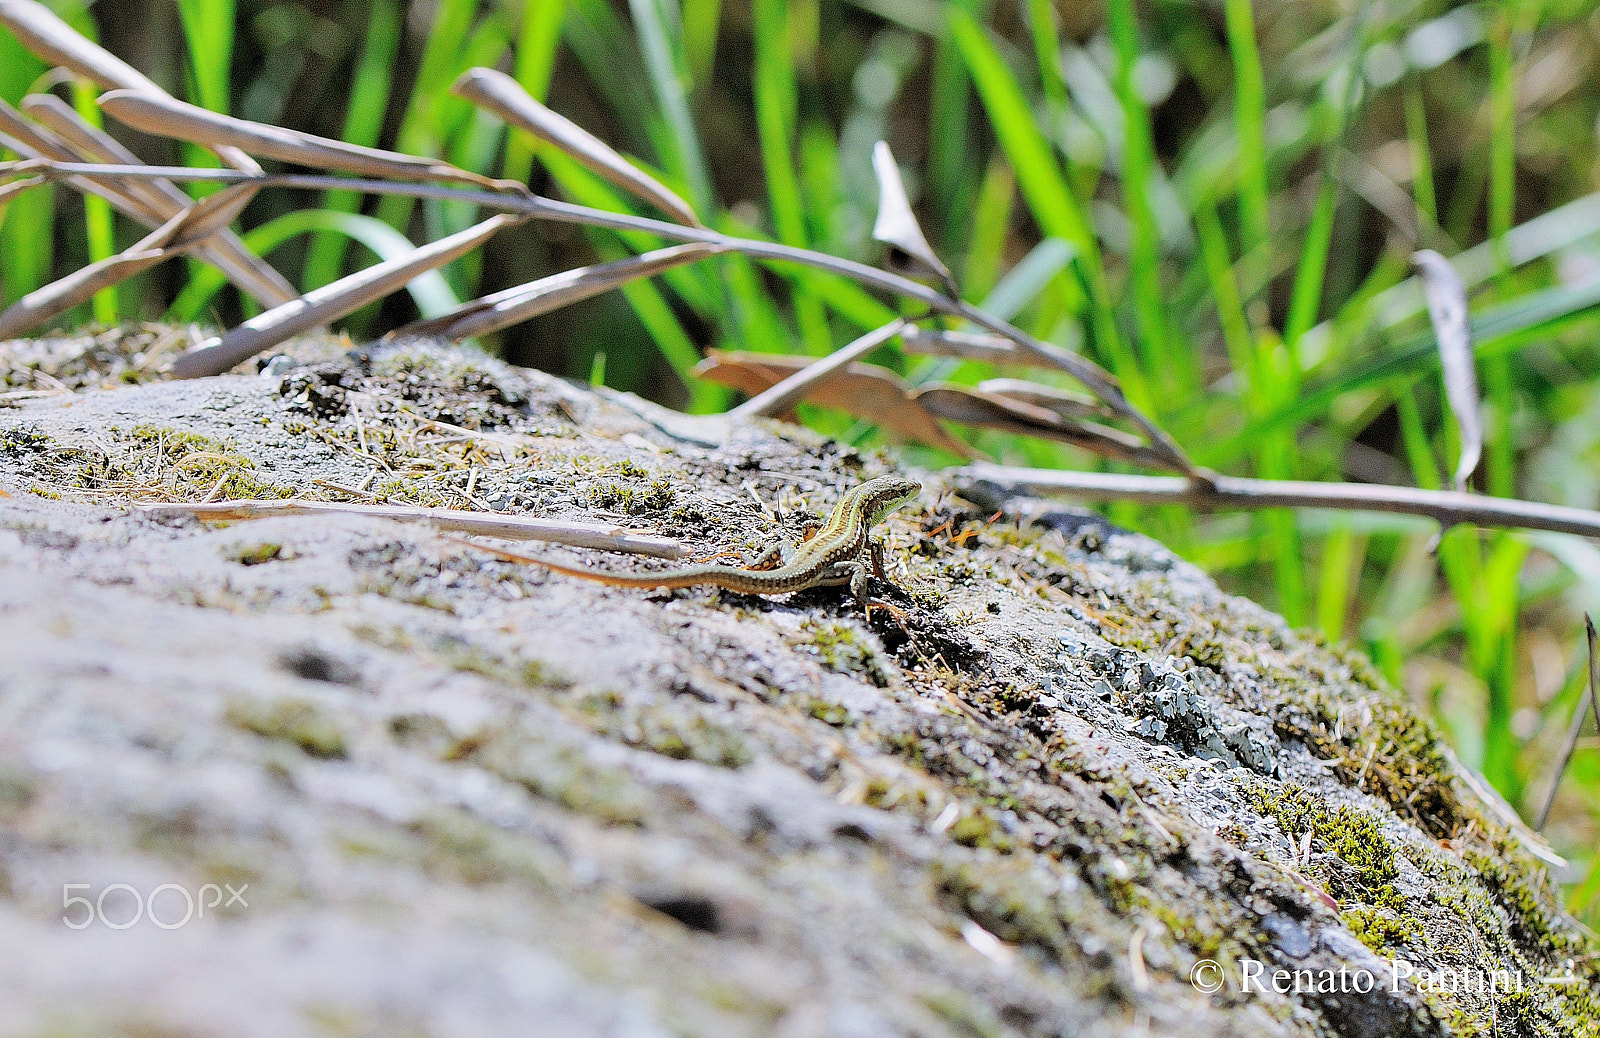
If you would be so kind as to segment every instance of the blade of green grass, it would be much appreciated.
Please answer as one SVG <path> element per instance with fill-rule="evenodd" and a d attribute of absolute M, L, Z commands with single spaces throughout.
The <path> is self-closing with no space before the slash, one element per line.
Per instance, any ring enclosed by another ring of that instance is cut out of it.
<path fill-rule="evenodd" d="M 518 82 L 531 96 L 542 101 L 546 98 L 555 62 L 567 5 L 563 2 L 526 3 L 523 7 L 521 30 L 516 51 L 514 75 Z M 503 170 L 504 178 L 526 182 L 530 178 L 536 144 L 531 135 L 519 130 L 512 133 L 508 141 Z"/>
<path fill-rule="evenodd" d="M 449 159 L 456 167 L 472 170 L 486 170 L 491 167 L 506 135 L 505 123 L 487 113 L 477 112 L 469 122 L 466 131 L 458 135 L 450 149 Z M 435 239 L 464 230 L 481 217 L 476 206 L 463 202 L 445 201 L 428 210 L 429 217 L 437 220 L 441 233 L 432 233 L 429 237 Z M 476 293 L 484 255 L 479 251 L 467 254 L 445 268 L 447 278 L 454 277 L 453 284 L 459 294 L 466 298 Z"/>
<path fill-rule="evenodd" d="M 1475 317 L 1472 322 L 1475 350 L 1480 359 L 1508 352 L 1529 342 L 1554 335 L 1569 322 L 1587 317 L 1600 308 L 1600 284 L 1559 286 L 1534 292 Z M 1383 354 L 1303 392 L 1244 430 L 1244 438 L 1258 436 L 1270 428 L 1301 425 L 1325 412 L 1334 400 L 1349 393 L 1397 378 L 1432 372 L 1439 362 L 1436 342 L 1431 330 L 1393 344 Z"/>
<path fill-rule="evenodd" d="M 831 311 L 852 324 L 858 332 L 881 326 L 899 315 L 894 310 L 877 299 L 853 281 L 840 276 L 816 271 L 810 268 L 781 264 L 771 264 L 774 269 L 783 270 L 826 304 Z"/>
<path fill-rule="evenodd" d="M 545 166 L 567 197 L 578 204 L 612 212 L 630 212 L 629 201 L 608 183 L 561 152 L 551 150 L 540 154 Z M 709 320 L 715 320 L 722 302 L 721 289 L 713 268 L 704 265 L 678 266 L 660 275 L 693 309 Z M 633 252 L 640 253 L 661 247 L 661 242 L 650 234 L 637 232 L 617 232 L 617 238 L 626 243 Z M 640 168 L 658 180 L 662 179 L 661 172 L 641 163 Z"/>
<path fill-rule="evenodd" d="M 634 281 L 621 291 L 664 357 L 690 391 L 690 408 L 700 413 L 715 409 L 727 398 L 722 390 L 692 377 L 691 371 L 701 358 L 700 352 L 657 286 L 652 281 Z M 624 209 L 619 198 L 595 176 L 565 155 L 553 150 L 542 155 L 546 167 L 571 198 L 582 204 L 620 211 Z M 593 231 L 588 236 L 603 261 L 615 260 L 659 246 L 649 235 L 626 232 L 613 235 L 609 232 Z M 679 291 L 693 307 L 696 303 L 693 296 L 698 295 L 702 303 L 710 306 L 712 302 L 689 268 L 678 268 L 674 273 L 687 276 L 662 278 L 675 288 L 687 288 L 690 292 Z M 618 238 L 627 244 L 626 249 L 616 243 Z M 614 355 L 608 363 L 616 364 Z"/>
<path fill-rule="evenodd" d="M 797 247 L 806 247 L 807 239 L 803 202 L 790 151 L 795 136 L 797 113 L 796 71 L 788 43 L 788 5 L 785 0 L 752 0 L 754 63 L 754 105 L 770 210 L 779 241 Z"/>
<path fill-rule="evenodd" d="M 685 65 L 693 83 L 702 84 L 711 81 L 721 18 L 721 0 L 692 0 L 681 8 L 681 27 Z M 801 0 L 813 9 L 811 13 L 815 18 L 815 0 Z"/>
<path fill-rule="evenodd" d="M 413 155 L 441 155 L 445 138 L 441 108 L 452 100 L 463 103 L 448 94 L 448 86 L 466 66 L 459 60 L 478 12 L 479 0 L 438 0 L 403 119 L 396 138 L 396 150 Z M 377 217 L 403 233 L 408 229 L 415 204 L 414 199 L 400 194 L 383 198 L 377 209 Z"/>
<path fill-rule="evenodd" d="M 1016 182 L 1012 170 L 1002 157 L 997 156 L 991 159 L 978 194 L 967 239 L 968 245 L 962 269 L 964 296 L 973 300 L 980 299 L 989 293 L 1000 278 L 1014 205 Z"/>
<path fill-rule="evenodd" d="M 985 311 L 1003 320 L 1013 320 L 1069 267 L 1077 255 L 1077 249 L 1074 244 L 1059 238 L 1045 238 L 1004 275 L 983 301 L 982 306 Z"/>
<path fill-rule="evenodd" d="M 1483 380 L 1486 399 L 1485 473 L 1488 493 L 1500 497 L 1513 497 L 1516 489 L 1516 447 L 1513 428 L 1515 401 L 1510 356 L 1501 354 L 1483 359 L 1479 366 Z"/>
<path fill-rule="evenodd" d="M 754 50 L 754 104 L 763 166 L 774 227 L 781 242 L 799 248 L 809 247 L 805 214 L 799 181 L 790 151 L 794 139 L 798 108 L 795 65 L 791 48 L 789 4 L 785 0 L 754 0 L 752 7 Z M 794 297 L 795 315 L 806 353 L 821 355 L 831 351 L 832 343 L 822 303 L 800 286 Z"/>
<path fill-rule="evenodd" d="M 1483 728 L 1469 727 L 1466 718 L 1447 718 L 1465 755 L 1503 793 L 1515 801 L 1521 782 L 1515 767 L 1518 746 L 1511 730 L 1515 682 L 1516 632 L 1519 596 L 1518 577 L 1529 546 L 1522 538 L 1502 533 L 1491 536 L 1486 559 L 1475 528 L 1446 529 L 1439 540 L 1438 559 L 1449 589 L 1458 606 L 1466 645 L 1465 664 L 1487 692 Z M 1402 438 L 1417 486 L 1437 490 L 1443 477 L 1413 394 L 1408 388 L 1396 397 Z"/>
<path fill-rule="evenodd" d="M 1488 230 L 1490 239 L 1496 243 L 1496 254 L 1503 267 L 1510 267 L 1510 259 L 1504 248 L 1504 236 L 1510 231 L 1514 218 L 1515 195 L 1516 83 L 1514 74 L 1513 35 L 1510 12 L 1499 6 L 1492 15 L 1489 36 L 1489 96 L 1490 136 Z"/>
<path fill-rule="evenodd" d="M 712 206 L 712 193 L 709 175 L 696 128 L 691 117 L 685 81 L 687 74 L 681 36 L 676 25 L 669 28 L 663 6 L 673 0 L 629 0 L 629 7 L 651 85 L 672 146 L 664 157 L 667 168 L 688 186 L 692 203 L 698 211 L 709 212 Z"/>
<path fill-rule="evenodd" d="M 1063 238 L 1077 246 L 1082 255 L 1099 257 L 1082 205 L 1071 192 L 1045 138 L 1032 119 L 1031 108 L 1016 79 L 986 35 L 985 30 L 962 9 L 952 7 L 949 14 L 951 34 L 1009 160 L 1036 221 L 1047 235 Z"/>
<path fill-rule="evenodd" d="M 194 90 L 192 100 L 211 111 L 227 114 L 231 111 L 230 79 L 232 70 L 236 16 L 234 0 L 179 0 L 178 6 L 190 59 L 190 75 Z"/>
<path fill-rule="evenodd" d="M 8 304 L 49 281 L 54 256 L 52 226 L 54 214 L 54 189 L 48 184 L 15 196 L 6 204 L 0 228 L 0 285 Z"/>
<path fill-rule="evenodd" d="M 391 75 L 401 40 L 402 16 L 398 0 L 374 0 L 367 24 L 366 40 L 353 77 L 341 139 L 349 143 L 372 147 L 378 143 L 390 95 Z M 310 243 L 302 277 L 302 288 L 307 291 L 332 282 L 342 276 L 348 235 L 330 230 L 316 234 Z M 354 191 L 329 191 L 324 196 L 321 209 L 336 212 L 355 212 L 360 204 L 360 196 Z"/>
<path fill-rule="evenodd" d="M 1356 549 L 1356 538 L 1350 526 L 1343 525 L 1336 528 L 1325 537 L 1320 563 L 1321 577 L 1318 592 L 1317 614 L 1319 627 L 1330 642 L 1339 642 L 1344 636 L 1344 625 L 1350 609 L 1352 588 L 1352 577 L 1359 568 Z"/>
<path fill-rule="evenodd" d="M 795 334 L 784 319 L 778 305 L 773 301 L 764 285 L 758 268 L 745 257 L 730 255 L 720 260 L 728 291 L 730 319 L 723 331 L 731 347 L 762 352 L 788 352 Z"/>
<path fill-rule="evenodd" d="M 1238 284 L 1230 259 L 1224 230 L 1215 205 L 1208 197 L 1198 201 L 1194 208 L 1201 258 L 1208 280 L 1224 341 L 1234 372 L 1246 382 L 1246 395 L 1251 401 L 1252 410 L 1256 405 L 1249 389 L 1258 384 L 1260 376 L 1256 371 L 1256 351 Z"/>
<path fill-rule="evenodd" d="M 1247 256 L 1269 244 L 1270 224 L 1269 194 L 1266 163 L 1264 82 L 1260 54 L 1255 34 L 1253 6 L 1250 0 L 1227 0 L 1225 10 L 1227 37 L 1234 68 L 1235 124 L 1238 146 L 1239 204 L 1242 251 Z"/>
<path fill-rule="evenodd" d="M 1077 246 L 1085 289 L 1066 281 L 1070 309 L 1077 313 L 1087 304 L 1097 347 L 1123 383 L 1123 388 L 1133 405 L 1149 411 L 1151 403 L 1142 370 L 1116 328 L 1100 254 L 1082 206 L 1071 190 L 1046 141 L 1032 119 L 1030 107 L 1018 83 L 984 31 L 965 11 L 951 6 L 947 21 L 954 41 L 1018 181 L 1036 223 L 1046 235 L 1064 238 Z"/>
<path fill-rule="evenodd" d="M 803 197 L 803 210 L 807 215 L 810 239 L 823 251 L 841 251 L 839 244 L 848 228 L 841 227 L 836 215 L 841 211 L 843 195 L 838 148 L 833 129 L 825 120 L 813 118 L 802 122 L 798 147 L 798 168 Z"/>
<path fill-rule="evenodd" d="M 658 106 L 652 103 L 651 87 L 642 71 L 643 62 L 633 33 L 607 0 L 569 0 L 569 11 L 562 36 L 587 74 L 587 78 L 632 142 L 629 146 L 635 153 L 642 153 L 646 144 L 663 144 L 656 131 L 660 123 Z M 610 141 L 614 146 L 623 147 L 618 141 Z"/>
<path fill-rule="evenodd" d="M 1264 546 L 1270 555 L 1274 570 L 1279 611 L 1292 626 L 1303 626 L 1310 618 L 1302 545 L 1294 511 L 1290 509 L 1266 509 L 1261 514 L 1261 523 L 1266 534 Z M 1259 450 L 1258 473 L 1263 479 L 1290 479 L 1296 472 L 1297 453 L 1292 435 L 1275 434 L 1264 439 Z"/>
<path fill-rule="evenodd" d="M 1323 173 L 1311 219 L 1308 225 L 1293 285 L 1289 312 L 1285 324 L 1284 342 L 1290 356 L 1292 372 L 1299 374 L 1299 340 L 1316 322 L 1321 308 L 1327 264 L 1339 194 L 1338 180 L 1326 169 Z"/>
<path fill-rule="evenodd" d="M 1028 21 L 1035 50 L 1035 56 L 1048 111 L 1054 117 L 1065 112 L 1068 106 L 1068 92 L 1061 66 L 1061 49 L 1055 12 L 1050 0 L 1027 0 Z"/>
<path fill-rule="evenodd" d="M 1420 223 L 1425 228 L 1438 229 L 1438 214 L 1435 194 L 1432 155 L 1428 134 L 1426 109 L 1422 90 L 1418 78 L 1414 75 L 1407 78 L 1404 88 L 1404 106 L 1408 141 L 1412 164 L 1412 188 Z"/>
<path fill-rule="evenodd" d="M 55 255 L 55 188 L 45 185 L 25 192 L 0 205 L 0 299 L 8 304 L 50 281 Z M 0 98 L 14 106 L 28 93 L 47 88 L 39 82 L 48 70 L 44 63 L 23 47 L 6 31 L 0 31 Z M 58 8 L 57 12 L 80 31 L 93 38 L 94 26 L 81 9 L 72 13 Z"/>
<path fill-rule="evenodd" d="M 949 256 L 960 251 L 960 236 L 973 206 L 976 180 L 972 148 L 969 83 L 959 55 L 948 39 L 935 38 L 929 84 L 927 159 L 927 195 L 942 201 L 940 211 L 928 215 L 937 223 L 924 228 Z M 980 6 L 981 0 L 953 0 L 972 13 Z"/>
<path fill-rule="evenodd" d="M 1595 906 L 1600 904 L 1600 900 L 1596 896 L 1600 891 L 1600 853 L 1596 853 L 1590 863 L 1586 878 L 1569 896 L 1568 903 L 1573 913 L 1587 918 L 1591 925 L 1600 922 L 1600 911 L 1595 911 Z"/>
<path fill-rule="evenodd" d="M 1164 371 L 1177 376 L 1184 391 L 1191 392 L 1200 382 L 1193 352 L 1173 350 L 1168 329 L 1159 252 L 1160 236 L 1151 206 L 1152 172 L 1155 160 L 1150 113 L 1138 91 L 1134 73 L 1140 56 L 1139 29 L 1131 0 L 1109 0 L 1107 13 L 1117 58 L 1115 86 L 1123 113 L 1122 194 L 1123 208 L 1131 224 L 1130 278 L 1137 325 L 1140 330 L 1147 371 Z"/>
<path fill-rule="evenodd" d="M 1480 646 L 1473 664 L 1490 692 L 1486 716 L 1484 775 L 1513 803 L 1521 798 L 1524 779 L 1516 764 L 1520 743 L 1512 728 L 1516 702 L 1516 669 L 1519 658 L 1517 621 L 1521 601 L 1519 577 L 1530 546 L 1518 535 L 1502 531 L 1493 535 L 1478 587 L 1473 588 L 1475 609 L 1468 614 L 1463 603 L 1464 616 L 1471 616 L 1468 644 Z"/>
<path fill-rule="evenodd" d="M 457 100 L 459 110 L 443 121 L 442 155 L 456 167 L 481 172 L 490 171 L 504 134 L 504 123 L 473 105 Z M 502 11 L 496 11 L 481 20 L 457 58 L 457 63 L 462 69 L 497 66 L 510 49 L 512 24 Z M 424 210 L 430 222 L 430 238 L 441 238 L 465 229 L 479 219 L 477 206 L 455 201 L 430 201 Z M 481 259 L 481 253 L 474 253 L 451 265 L 463 274 L 472 271 L 467 284 L 476 284 L 475 266 Z"/>
<path fill-rule="evenodd" d="M 1402 440 L 1413 477 L 1418 487 L 1427 490 L 1438 490 L 1441 484 L 1441 477 L 1435 456 L 1412 389 L 1408 387 L 1398 393 L 1395 401 L 1401 427 Z"/>

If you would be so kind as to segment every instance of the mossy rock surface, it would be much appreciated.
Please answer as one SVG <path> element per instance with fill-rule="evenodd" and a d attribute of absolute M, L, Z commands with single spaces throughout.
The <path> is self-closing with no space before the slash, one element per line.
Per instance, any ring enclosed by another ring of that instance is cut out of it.
<path fill-rule="evenodd" d="M 0 960 L 0 1034 L 855 1035 L 1599 1035 L 1597 943 L 1564 912 L 1543 866 L 1497 810 L 1479 799 L 1430 729 L 1358 657 L 1314 643 L 1148 540 L 1063 509 L 1003 517 L 929 478 L 922 499 L 886 524 L 891 577 L 866 617 L 840 588 L 771 601 L 708 589 L 655 593 L 610 588 L 498 559 L 423 527 L 347 514 L 216 524 L 148 516 L 139 503 L 282 496 L 443 506 L 605 522 L 685 538 L 700 552 L 754 553 L 889 464 L 787 426 L 692 419 L 459 352 L 417 345 L 349 358 L 337 344 L 302 342 L 258 373 L 172 384 L 128 352 L 160 338 L 143 331 L 9 347 L 4 386 L 63 385 L 0 397 L 0 948 L 27 950 Z M 243 895 L 173 928 L 185 901 L 227 888 Z M 587 564 L 632 569 L 660 563 L 534 546 Z M 28 364 L 60 379 L 27 381 Z"/>

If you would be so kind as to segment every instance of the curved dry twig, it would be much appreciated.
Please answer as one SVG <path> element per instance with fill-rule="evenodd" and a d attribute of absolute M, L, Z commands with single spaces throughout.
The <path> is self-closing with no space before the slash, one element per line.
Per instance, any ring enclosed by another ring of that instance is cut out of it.
<path fill-rule="evenodd" d="M 1184 504 L 1203 510 L 1238 508 L 1313 508 L 1410 514 L 1435 519 L 1442 524 L 1545 530 L 1600 539 L 1600 512 L 1544 503 L 1450 491 L 1434 491 L 1391 485 L 1256 479 L 1212 475 L 1207 483 L 1184 477 L 1164 477 L 1114 473 L 1019 468 L 978 463 L 949 473 L 959 483 L 989 482 L 1014 493 L 1072 496 L 1089 500 L 1112 500 Z"/>

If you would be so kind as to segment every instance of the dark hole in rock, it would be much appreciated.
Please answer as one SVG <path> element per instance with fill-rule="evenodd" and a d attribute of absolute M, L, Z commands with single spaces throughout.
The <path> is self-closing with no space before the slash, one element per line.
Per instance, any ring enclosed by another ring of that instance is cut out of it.
<path fill-rule="evenodd" d="M 641 897 L 640 902 L 678 921 L 691 929 L 712 934 L 720 934 L 722 927 L 718 905 L 709 898 L 697 895 L 665 895 L 657 897 Z"/>
<path fill-rule="evenodd" d="M 873 842 L 874 838 L 870 832 L 858 823 L 852 822 L 844 822 L 834 827 L 833 834 L 838 837 L 868 843 Z"/>
<path fill-rule="evenodd" d="M 307 647 L 301 647 L 284 652 L 279 658 L 280 666 L 299 677 L 309 680 L 348 685 L 356 684 L 360 676 L 352 666 L 319 649 Z"/>

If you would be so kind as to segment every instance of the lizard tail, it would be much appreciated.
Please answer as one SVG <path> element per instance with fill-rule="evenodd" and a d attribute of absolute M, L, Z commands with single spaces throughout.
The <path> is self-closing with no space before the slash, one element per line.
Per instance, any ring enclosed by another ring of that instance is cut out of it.
<path fill-rule="evenodd" d="M 624 574 L 563 564 L 542 558 L 513 552 L 500 548 L 446 536 L 442 539 L 458 545 L 490 553 L 509 561 L 537 565 L 562 574 L 606 583 L 615 586 L 639 588 L 676 588 L 689 587 L 703 582 L 709 573 L 726 569 L 725 567 L 708 566 L 696 567 L 691 570 L 656 574 Z"/>
<path fill-rule="evenodd" d="M 683 571 L 654 574 L 627 574 L 567 565 L 533 557 L 525 557 L 521 561 L 531 562 L 558 573 L 601 582 L 615 586 L 635 588 L 676 588 L 689 587 L 704 582 L 709 572 L 721 567 L 698 567 L 691 571 Z"/>

